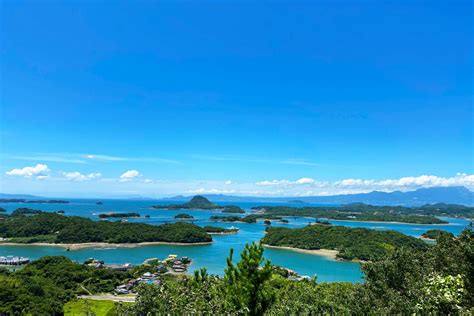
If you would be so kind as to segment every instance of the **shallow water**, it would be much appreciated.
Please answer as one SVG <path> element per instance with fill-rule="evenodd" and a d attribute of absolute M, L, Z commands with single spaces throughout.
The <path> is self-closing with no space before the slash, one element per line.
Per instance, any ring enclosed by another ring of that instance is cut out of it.
<path fill-rule="evenodd" d="M 82 262 L 91 257 L 102 260 L 108 263 L 122 263 L 129 262 L 135 264 L 141 263 L 148 258 L 163 258 L 171 254 L 190 257 L 193 261 L 190 271 L 204 267 L 208 269 L 209 273 L 222 275 L 224 271 L 227 257 L 232 247 L 236 257 L 244 247 L 245 243 L 260 240 L 263 236 L 265 227 L 261 220 L 256 224 L 234 223 L 217 223 L 209 221 L 209 216 L 220 214 L 220 211 L 186 210 L 175 211 L 167 210 L 154 210 L 149 207 L 159 203 L 155 201 L 103 200 L 104 205 L 96 205 L 96 200 L 70 200 L 70 204 L 30 204 L 2 203 L 0 206 L 10 212 L 19 207 L 26 207 L 48 211 L 64 210 L 66 215 L 76 215 L 98 220 L 98 214 L 106 212 L 136 212 L 142 214 L 141 218 L 129 219 L 130 222 L 143 222 L 156 225 L 175 221 L 174 216 L 179 213 L 187 213 L 195 217 L 194 223 L 201 226 L 209 225 L 227 227 L 233 226 L 241 228 L 238 234 L 224 235 L 213 235 L 214 243 L 209 245 L 184 246 L 168 245 L 158 245 L 133 248 L 92 248 L 68 251 L 61 247 L 13 246 L 0 246 L 0 256 L 9 255 L 27 256 L 33 259 L 48 255 L 64 255 L 78 262 Z M 265 249 L 265 256 L 275 264 L 292 269 L 303 275 L 312 276 L 316 275 L 319 281 L 343 281 L 354 282 L 363 281 L 359 263 L 338 261 L 322 256 L 306 254 L 287 250 L 273 249 Z M 457 235 L 469 224 L 469 220 L 449 218 L 444 218 L 450 223 L 443 225 L 427 225 L 392 223 L 341 221 L 329 220 L 332 224 L 350 227 L 361 227 L 382 230 L 390 229 L 399 231 L 405 234 L 417 237 L 427 230 L 435 228 L 449 231 Z M 288 224 L 279 224 L 275 222 L 273 226 L 283 226 L 292 228 L 303 227 L 315 219 L 300 217 L 296 218 L 291 217 Z M 252 206 L 260 205 L 257 203 L 234 203 L 249 211 Z M 149 220 L 143 217 L 150 214 Z"/>

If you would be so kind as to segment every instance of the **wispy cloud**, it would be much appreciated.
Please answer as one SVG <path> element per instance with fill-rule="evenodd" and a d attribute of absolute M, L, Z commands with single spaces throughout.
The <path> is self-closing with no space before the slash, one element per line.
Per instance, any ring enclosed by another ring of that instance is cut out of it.
<path fill-rule="evenodd" d="M 36 161 L 47 162 L 59 162 L 63 163 L 86 164 L 93 161 L 100 162 L 140 162 L 145 163 L 168 164 L 180 164 L 180 162 L 176 160 L 159 157 L 130 157 L 99 154 L 62 153 L 33 153 L 28 155 L 5 155 L 6 158 L 14 160 Z"/>
<path fill-rule="evenodd" d="M 291 165 L 295 165 L 312 166 L 321 166 L 323 165 L 315 162 L 297 159 L 287 159 L 289 160 L 284 160 L 279 163 Z"/>
<path fill-rule="evenodd" d="M 218 156 L 210 155 L 192 155 L 191 157 L 195 159 L 203 160 L 220 161 L 225 161 L 248 162 L 254 163 L 277 164 L 295 165 L 308 166 L 321 166 L 321 164 L 303 159 L 299 159 L 295 158 L 291 159 L 268 159 L 256 157 L 243 156 L 223 155 L 216 155 Z"/>
<path fill-rule="evenodd" d="M 62 156 L 50 155 L 33 154 L 33 155 L 24 156 L 11 155 L 7 155 L 6 157 L 13 160 L 33 161 L 54 162 L 68 163 L 81 164 L 85 164 L 86 162 L 85 160 L 77 158 L 70 158 Z"/>
<path fill-rule="evenodd" d="M 107 161 L 123 161 L 127 159 L 123 157 L 110 156 L 108 155 L 101 155 L 88 154 L 82 156 L 86 159 L 92 160 Z"/>
<path fill-rule="evenodd" d="M 103 161 L 107 161 L 112 162 L 117 161 L 121 161 L 138 162 L 147 163 L 170 164 L 180 164 L 180 162 L 176 160 L 171 159 L 167 159 L 159 157 L 124 157 L 99 154 L 89 154 L 85 155 L 82 155 L 87 159 L 92 160 Z"/>

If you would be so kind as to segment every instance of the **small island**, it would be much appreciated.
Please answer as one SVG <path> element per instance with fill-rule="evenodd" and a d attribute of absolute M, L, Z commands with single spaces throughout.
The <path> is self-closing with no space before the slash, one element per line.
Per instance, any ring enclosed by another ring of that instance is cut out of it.
<path fill-rule="evenodd" d="M 126 213 L 116 213 L 110 212 L 112 213 L 105 213 L 99 214 L 99 217 L 102 218 L 137 218 L 141 216 L 139 215 L 141 214 L 132 212 Z"/>
<path fill-rule="evenodd" d="M 442 236 L 449 237 L 451 238 L 455 236 L 451 233 L 443 230 L 433 229 L 432 229 L 425 232 L 421 235 L 421 239 L 432 240 L 436 240 Z"/>
<path fill-rule="evenodd" d="M 95 205 L 103 205 L 103 202 L 99 201 L 95 203 L 97 204 Z"/>
<path fill-rule="evenodd" d="M 59 214 L 42 212 L 38 214 L 29 216 L 10 216 L 0 221 L 0 236 L 4 239 L 0 244 L 31 244 L 63 246 L 72 249 L 78 249 L 86 247 L 105 247 L 109 245 L 129 247 L 151 244 L 169 243 L 182 244 L 190 244 L 211 243 L 212 239 L 203 228 L 190 223 L 182 222 L 158 225 L 153 225 L 142 223 L 124 223 L 117 221 L 112 222 L 106 221 L 94 221 L 84 217 L 59 215 Z"/>
<path fill-rule="evenodd" d="M 213 203 L 206 198 L 198 195 L 193 197 L 189 202 L 181 204 L 157 205 L 151 207 L 155 209 L 174 210 L 220 210 L 226 213 L 244 213 L 246 212 L 239 207 L 234 205 L 230 205 L 222 206 Z"/>
<path fill-rule="evenodd" d="M 173 218 L 178 219 L 186 220 L 190 219 L 194 219 L 194 217 L 188 214 L 184 213 L 180 213 L 178 214 Z"/>
<path fill-rule="evenodd" d="M 227 205 L 229 206 L 224 206 L 222 210 L 222 213 L 244 214 L 246 212 L 243 209 L 238 206 L 232 205 Z"/>
<path fill-rule="evenodd" d="M 215 226 L 205 226 L 204 229 L 207 233 L 213 235 L 213 234 L 217 235 L 232 234 L 238 233 L 239 229 L 234 227 L 228 228 L 219 227 Z"/>
<path fill-rule="evenodd" d="M 267 229 L 267 233 L 261 241 L 265 245 L 280 248 L 317 254 L 335 256 L 336 258 L 348 260 L 376 260 L 390 253 L 393 249 L 403 247 L 409 249 L 423 250 L 429 247 L 426 243 L 417 238 L 405 235 L 395 231 L 379 231 L 362 228 L 351 228 L 340 226 L 318 224 L 314 224 L 301 228 L 294 229 L 281 227 L 272 227 Z"/>
<path fill-rule="evenodd" d="M 449 223 L 432 215 L 425 214 L 418 209 L 414 209 L 403 207 L 379 206 L 374 206 L 361 203 L 355 203 L 336 207 L 332 206 L 304 207 L 278 206 L 257 206 L 252 209 L 263 215 L 305 217 L 322 218 L 335 220 L 356 221 L 391 222 L 423 224 L 444 224 Z"/>
<path fill-rule="evenodd" d="M 288 203 L 293 204 L 307 204 L 306 202 L 299 200 L 291 200 L 289 201 L 288 202 Z"/>

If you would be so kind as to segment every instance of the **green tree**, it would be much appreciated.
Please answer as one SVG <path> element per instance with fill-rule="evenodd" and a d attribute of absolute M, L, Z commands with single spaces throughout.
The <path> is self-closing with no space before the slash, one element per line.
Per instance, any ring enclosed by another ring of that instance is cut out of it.
<path fill-rule="evenodd" d="M 230 255 L 227 259 L 227 266 L 224 279 L 226 287 L 227 297 L 236 310 L 243 313 L 251 315 L 263 315 L 275 299 L 274 293 L 269 285 L 269 281 L 272 276 L 272 265 L 267 259 L 264 264 L 263 249 L 262 245 L 252 242 L 252 244 L 246 244 L 244 251 L 242 252 L 240 261 L 235 266 L 232 261 L 233 253 L 233 249 L 231 249 Z"/>

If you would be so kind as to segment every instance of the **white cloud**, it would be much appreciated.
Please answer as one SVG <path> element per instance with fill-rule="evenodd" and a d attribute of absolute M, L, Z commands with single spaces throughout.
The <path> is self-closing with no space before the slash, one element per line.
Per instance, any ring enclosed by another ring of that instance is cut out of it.
<path fill-rule="evenodd" d="M 142 175 L 136 170 L 129 170 L 125 172 L 120 176 L 120 181 L 122 182 L 131 181 L 131 180 L 140 176 Z"/>
<path fill-rule="evenodd" d="M 447 178 L 431 175 L 427 175 L 404 177 L 397 179 L 372 180 L 354 179 L 346 179 L 334 182 L 334 185 L 338 187 L 360 188 L 375 189 L 391 190 L 423 187 L 446 186 L 465 186 L 470 187 L 474 186 L 474 175 L 470 175 L 463 173 L 458 173 L 456 176 Z"/>
<path fill-rule="evenodd" d="M 261 186 L 289 186 L 304 185 L 308 185 L 315 184 L 316 182 L 317 181 L 311 178 L 301 178 L 295 181 L 285 180 L 287 179 L 279 180 L 275 180 L 267 181 L 269 180 L 261 181 L 257 182 L 256 185 Z"/>
<path fill-rule="evenodd" d="M 76 171 L 77 172 L 62 172 L 62 174 L 66 179 L 74 181 L 85 181 L 89 180 L 96 179 L 100 178 L 102 176 L 101 173 L 91 173 L 86 175 L 82 174 L 81 173 Z"/>
<path fill-rule="evenodd" d="M 295 184 L 311 184 L 315 183 L 315 180 L 311 178 L 301 178 L 295 182 L 297 183 Z"/>
<path fill-rule="evenodd" d="M 19 169 L 13 169 L 9 171 L 6 172 L 7 175 L 12 176 L 16 176 L 28 178 L 35 177 L 39 179 L 43 179 L 47 177 L 48 177 L 50 170 L 47 165 L 43 164 L 36 164 L 38 165 L 34 166 L 29 167 L 29 166 Z"/>
<path fill-rule="evenodd" d="M 225 182 L 226 185 L 231 185 L 232 183 L 232 181 L 230 180 L 228 180 L 226 181 Z"/>
<path fill-rule="evenodd" d="M 142 182 L 147 183 L 151 183 L 154 181 L 150 179 L 146 179 Z"/>
<path fill-rule="evenodd" d="M 280 180 L 267 180 L 256 182 L 257 186 L 284 188 L 285 194 L 296 195 L 320 195 L 343 194 L 360 193 L 378 190 L 388 192 L 397 190 L 406 191 L 422 188 L 441 186 L 464 186 L 470 189 L 474 189 L 474 175 L 470 175 L 465 173 L 459 173 L 452 177 L 442 177 L 431 175 L 427 175 L 403 177 L 396 179 L 383 179 L 379 180 L 373 179 L 356 179 L 352 178 L 344 179 L 332 182 L 318 181 L 311 178 L 303 178 L 293 181 L 284 179 Z M 312 189 L 303 191 L 302 187 L 308 187 Z"/>
<path fill-rule="evenodd" d="M 236 190 L 226 190 L 214 189 L 216 188 L 210 189 L 200 188 L 198 189 L 192 190 L 188 190 L 188 193 L 197 194 L 201 194 L 205 193 L 212 194 L 229 194 L 236 193 Z"/>

